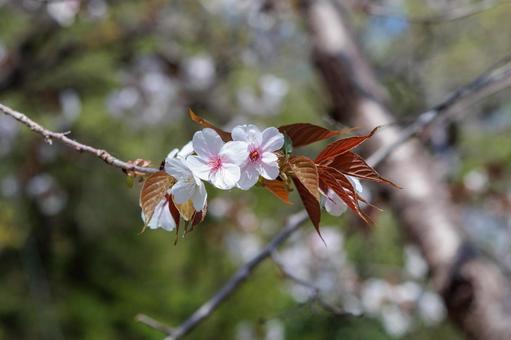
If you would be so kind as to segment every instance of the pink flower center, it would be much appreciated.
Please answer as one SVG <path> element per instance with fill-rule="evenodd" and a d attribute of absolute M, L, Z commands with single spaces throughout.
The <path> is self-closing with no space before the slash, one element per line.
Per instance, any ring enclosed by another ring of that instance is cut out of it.
<path fill-rule="evenodd" d="M 222 166 L 222 160 L 220 156 L 216 156 L 210 159 L 208 164 L 213 172 L 215 172 L 219 170 Z"/>
<path fill-rule="evenodd" d="M 261 159 L 261 155 L 258 149 L 256 148 L 255 148 L 251 150 L 249 154 L 249 158 L 251 162 L 255 162 Z"/>

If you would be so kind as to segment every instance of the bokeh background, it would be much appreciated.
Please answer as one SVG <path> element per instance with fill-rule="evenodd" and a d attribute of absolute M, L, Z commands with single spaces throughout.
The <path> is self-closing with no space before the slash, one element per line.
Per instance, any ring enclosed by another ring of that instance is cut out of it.
<path fill-rule="evenodd" d="M 23 112 L 52 130 L 72 131 L 71 137 L 106 150 L 125 160 L 143 158 L 158 166 L 170 150 L 187 142 L 198 127 L 186 117 L 188 107 L 224 128 L 249 121 L 263 127 L 303 121 L 330 127 L 328 98 L 309 60 L 309 41 L 293 1 L 229 0 L 120 1 L 116 0 L 0 0 L 0 102 Z M 209 186 L 209 214 L 205 222 L 174 245 L 175 234 L 160 230 L 138 234 L 142 226 L 138 204 L 139 185 L 129 188 L 125 174 L 89 155 L 79 154 L 57 143 L 51 146 L 7 116 L 0 116 L 0 339 L 162 339 L 162 334 L 134 320 L 140 312 L 176 326 L 219 288 L 238 266 L 249 259 L 282 227 L 286 216 L 301 209 L 296 196 L 294 206 L 285 206 L 263 190 L 220 192 Z M 334 316 L 309 299 L 313 292 L 286 279 L 272 262 L 267 260 L 225 304 L 190 335 L 189 339 L 462 339 L 457 329 L 448 322 L 442 300 L 427 283 L 428 265 L 398 227 L 378 187 L 365 186 L 365 195 L 386 210 L 376 216 L 377 225 L 368 233 L 350 212 L 337 219 L 323 214 L 323 235 L 329 247 L 325 247 L 309 224 L 282 247 L 278 256 L 293 273 L 318 285 L 322 298 L 353 316 Z M 357 37 L 388 93 L 388 101 L 403 125 L 508 54 L 511 47 L 511 4 L 502 4 L 459 20 L 422 20 L 475 1 L 453 0 L 388 0 L 344 3 Z M 505 91 L 463 111 L 459 116 L 430 128 L 420 136 L 433 154 L 467 227 L 465 234 L 487 255 L 497 259 L 504 270 L 510 262 L 511 193 L 510 92 Z M 306 154 L 314 154 L 324 143 L 302 150 Z"/>

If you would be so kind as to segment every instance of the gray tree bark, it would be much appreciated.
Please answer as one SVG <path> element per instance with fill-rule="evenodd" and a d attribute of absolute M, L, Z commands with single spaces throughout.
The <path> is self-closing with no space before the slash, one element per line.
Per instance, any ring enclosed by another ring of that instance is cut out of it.
<path fill-rule="evenodd" d="M 462 236 L 460 222 L 445 186 L 435 172 L 433 161 L 421 144 L 416 140 L 404 144 L 386 160 L 381 169 L 383 174 L 405 189 L 391 191 L 391 205 L 404 231 L 421 250 L 429 266 L 433 285 L 443 297 L 450 318 L 469 339 L 511 339 L 511 298 L 510 284 L 496 265 L 480 256 Z M 393 115 L 383 104 L 384 94 L 373 72 L 359 50 L 338 5 L 326 0 L 303 0 L 299 2 L 300 12 L 304 19 L 310 36 L 313 63 L 331 98 L 334 119 L 365 129 L 371 129 L 379 125 L 386 125 L 373 138 L 368 147 L 374 152 L 378 148 L 390 145 L 399 138 L 400 128 L 389 124 L 394 122 Z"/>

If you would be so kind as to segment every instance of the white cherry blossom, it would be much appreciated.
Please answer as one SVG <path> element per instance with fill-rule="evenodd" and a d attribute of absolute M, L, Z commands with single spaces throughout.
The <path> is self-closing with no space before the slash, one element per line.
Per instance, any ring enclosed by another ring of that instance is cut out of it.
<path fill-rule="evenodd" d="M 204 184 L 198 176 L 192 171 L 188 161 L 193 156 L 188 156 L 188 159 L 176 158 L 171 158 L 166 160 L 165 167 L 165 171 L 176 179 L 176 183 L 172 187 L 170 191 L 176 204 L 182 204 L 189 200 L 191 200 L 196 211 L 202 211 L 205 206 L 207 198 L 207 193 Z"/>
<path fill-rule="evenodd" d="M 188 143 L 183 146 L 180 151 L 178 148 L 174 148 L 174 149 L 170 151 L 166 158 L 166 162 L 169 160 L 177 157 L 178 158 L 184 159 L 188 156 L 192 154 L 194 152 L 193 148 L 192 141 L 189 141 Z"/>
<path fill-rule="evenodd" d="M 217 188 L 225 190 L 235 187 L 240 179 L 240 167 L 248 156 L 248 147 L 246 142 L 234 141 L 224 143 L 218 133 L 212 129 L 207 128 L 195 133 L 192 140 L 194 150 L 198 156 L 189 156 L 187 159 L 187 164 L 194 174 L 201 179 L 209 181 Z"/>
<path fill-rule="evenodd" d="M 274 152 L 282 148 L 284 144 L 284 136 L 277 128 L 271 127 L 267 128 L 261 132 L 257 126 L 249 124 L 250 125 L 242 125 L 235 127 L 232 131 L 232 137 L 234 141 L 240 141 L 248 144 L 248 154 L 241 168 L 241 175 L 237 186 L 243 190 L 247 190 L 257 183 L 260 175 L 269 180 L 277 179 L 279 172 L 278 157 Z"/>
<path fill-rule="evenodd" d="M 176 224 L 170 212 L 169 206 L 167 200 L 163 198 L 157 205 L 150 220 L 147 225 L 150 229 L 154 229 L 161 228 L 170 231 L 174 230 L 176 228 Z M 147 220 L 142 212 L 142 220 L 145 221 Z"/>

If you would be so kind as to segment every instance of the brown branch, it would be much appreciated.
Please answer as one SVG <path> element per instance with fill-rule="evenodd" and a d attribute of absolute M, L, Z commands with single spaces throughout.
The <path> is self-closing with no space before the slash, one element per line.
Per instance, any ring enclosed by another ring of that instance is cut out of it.
<path fill-rule="evenodd" d="M 57 140 L 70 147 L 78 152 L 82 152 L 89 153 L 99 158 L 108 164 L 126 171 L 134 171 L 144 173 L 153 173 L 158 171 L 158 169 L 137 166 L 121 160 L 113 156 L 105 150 L 99 149 L 93 147 L 79 142 L 68 137 L 69 132 L 54 132 L 47 129 L 29 118 L 24 114 L 16 111 L 0 103 L 0 111 L 9 116 L 10 116 L 28 127 L 33 131 L 41 135 L 47 143 L 51 145 L 53 140 Z"/>

